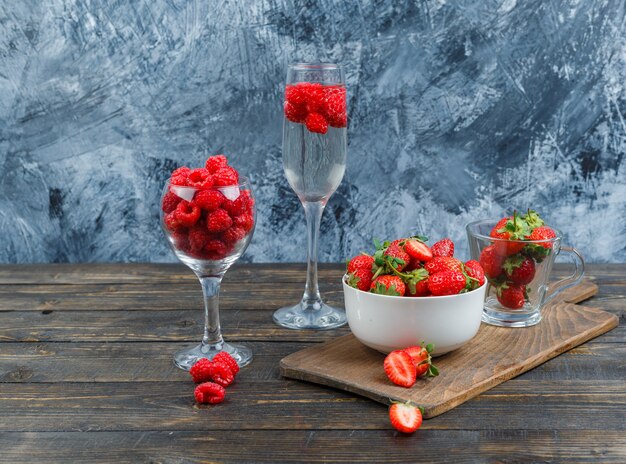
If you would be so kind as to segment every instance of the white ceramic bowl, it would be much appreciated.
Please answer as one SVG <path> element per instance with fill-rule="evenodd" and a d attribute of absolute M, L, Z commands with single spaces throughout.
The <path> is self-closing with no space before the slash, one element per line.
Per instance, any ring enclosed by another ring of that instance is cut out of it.
<path fill-rule="evenodd" d="M 459 348 L 475 336 L 480 326 L 487 282 L 480 288 L 463 294 L 447 296 L 411 297 L 387 296 L 361 291 L 346 284 L 346 275 L 343 280 L 346 315 L 352 333 L 365 345 L 384 353 L 418 344 L 424 341 L 435 345 L 434 356 L 438 356 Z"/>

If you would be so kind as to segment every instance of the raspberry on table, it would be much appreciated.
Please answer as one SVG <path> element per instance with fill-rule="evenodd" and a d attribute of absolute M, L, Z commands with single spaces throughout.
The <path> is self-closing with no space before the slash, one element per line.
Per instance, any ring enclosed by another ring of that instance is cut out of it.
<path fill-rule="evenodd" d="M 220 207 L 226 199 L 224 195 L 219 190 L 213 189 L 203 190 L 196 192 L 192 203 L 196 205 L 202 209 L 208 211 L 213 211 Z"/>
<path fill-rule="evenodd" d="M 196 401 L 200 403 L 211 404 L 215 404 L 220 403 L 224 400 L 226 392 L 224 388 L 220 385 L 216 383 L 210 382 L 206 382 L 198 385 L 195 389 L 194 394 Z"/>
<path fill-rule="evenodd" d="M 215 233 L 222 232 L 226 230 L 232 226 L 233 221 L 227 211 L 221 208 L 220 208 L 208 213 L 206 220 L 207 225 L 207 229 L 211 232 Z"/>
<path fill-rule="evenodd" d="M 219 155 L 212 156 L 207 159 L 205 164 L 205 168 L 209 171 L 210 174 L 214 174 L 216 172 L 221 168 L 226 167 L 228 164 L 227 158 L 221 154 L 217 154 Z"/>
<path fill-rule="evenodd" d="M 225 166 L 217 170 L 213 175 L 213 181 L 215 186 L 224 186 L 237 185 L 239 180 L 239 176 L 237 171 L 233 168 L 229 166 Z"/>
<path fill-rule="evenodd" d="M 211 371 L 212 361 L 206 358 L 201 358 L 190 368 L 189 372 L 192 378 L 195 383 L 200 383 L 207 382 L 211 380 Z"/>
<path fill-rule="evenodd" d="M 223 387 L 226 387 L 231 384 L 234 380 L 234 374 L 228 364 L 221 361 L 217 360 L 216 362 L 214 358 L 210 367 L 210 373 L 212 381 Z"/>
<path fill-rule="evenodd" d="M 237 362 L 229 353 L 225 351 L 221 351 L 213 357 L 213 362 L 221 362 L 225 364 L 230 368 L 231 372 L 235 375 L 239 372 L 240 368 Z"/>

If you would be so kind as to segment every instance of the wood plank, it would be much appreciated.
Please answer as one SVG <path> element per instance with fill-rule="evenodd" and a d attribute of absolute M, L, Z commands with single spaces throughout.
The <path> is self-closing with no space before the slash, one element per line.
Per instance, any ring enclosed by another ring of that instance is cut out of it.
<path fill-rule="evenodd" d="M 104 311 L 111 310 L 182 310 L 202 307 L 202 295 L 200 285 L 194 282 L 173 285 L 151 284 L 119 284 L 103 285 L 87 284 L 78 286 L 38 285 L 8 285 L 0 286 L 0 311 L 94 310 Z M 227 309 L 277 309 L 282 306 L 296 303 L 302 298 L 303 286 L 299 284 L 281 284 L 278 292 L 276 283 L 255 283 L 249 286 L 230 282 L 224 284 L 220 294 L 221 307 Z M 343 306 L 343 293 L 340 280 L 331 284 L 321 286 L 322 293 L 328 304 Z"/>
<path fill-rule="evenodd" d="M 616 316 L 597 309 L 562 302 L 547 305 L 543 310 L 542 324 L 523 329 L 512 329 L 482 325 L 477 335 L 462 348 L 436 359 L 442 375 L 416 384 L 408 389 L 390 383 L 380 368 L 384 355 L 364 346 L 351 334 L 330 342 L 308 348 L 281 359 L 281 370 L 285 376 L 326 385 L 360 394 L 384 403 L 392 401 L 411 401 L 424 407 L 424 418 L 434 417 L 495 386 L 617 326 L 619 320 Z"/>
<path fill-rule="evenodd" d="M 203 313 L 201 309 L 187 310 L 137 311 L 112 310 L 108 311 L 57 311 L 53 310 L 0 312 L 0 342 L 90 342 L 175 341 L 192 342 L 197 341 L 202 331 Z M 349 333 L 348 326 L 328 331 L 291 330 L 282 328 L 271 322 L 273 310 L 243 309 L 231 309 L 223 308 L 220 315 L 224 336 L 229 339 L 244 341 L 261 341 L 265 340 L 280 341 L 325 342 Z M 620 316 L 620 326 L 592 341 L 623 343 L 626 339 L 626 301 L 606 300 L 601 301 L 604 309 Z M 591 299 L 589 305 L 598 300 Z"/>
<path fill-rule="evenodd" d="M 20 463 L 44 462 L 49 463 L 128 463 L 147 462 L 180 463 L 303 462 L 312 463 L 335 462 L 366 463 L 421 462 L 438 463 L 515 462 L 626 463 L 626 437 L 619 431 L 528 430 L 478 431 L 448 431 L 423 429 L 413 436 L 405 436 L 389 431 L 368 431 L 346 430 L 324 431 L 247 431 L 236 433 L 230 431 L 202 432 L 64 432 L 3 433 L 0 437 L 0 446 L 5 462 Z"/>
<path fill-rule="evenodd" d="M 143 283 L 161 284 L 170 283 L 197 282 L 197 278 L 189 268 L 179 263 L 56 263 L 52 264 L 0 264 L 0 285 L 30 284 L 39 285 L 53 284 L 60 285 Z M 306 263 L 236 263 L 226 274 L 225 280 L 235 282 L 263 282 L 300 283 L 303 287 L 306 277 Z M 328 279 L 340 279 L 346 264 L 328 263 L 319 263 L 319 276 L 321 281 Z"/>
<path fill-rule="evenodd" d="M 36 383 L 43 382 L 134 382 L 187 381 L 187 374 L 173 366 L 172 356 L 177 351 L 190 345 L 186 343 L 95 343 L 5 343 L 0 346 L 0 382 Z M 626 357 L 626 344 L 598 343 L 581 345 L 527 373 L 528 378 L 538 380 L 566 380 L 572 377 L 583 380 L 603 379 L 613 380 L 626 378 L 626 364 L 622 362 Z M 243 378 L 249 378 L 256 381 L 280 379 L 279 359 L 311 345 L 305 342 L 247 342 L 255 357 L 252 364 L 242 371 Z M 382 355 L 376 367 L 383 378 Z M 443 369 L 445 365 L 438 360 L 437 364 Z"/>
<path fill-rule="evenodd" d="M 55 383 L 29 384 L 0 384 L 0 432 L 19 431 L 189 430 L 202 431 L 225 430 L 322 430 L 353 429 L 390 430 L 387 408 L 380 404 L 339 390 L 320 388 L 314 385 L 290 380 L 264 382 L 242 377 L 228 387 L 226 401 L 218 406 L 198 405 L 193 398 L 194 383 L 190 382 Z M 425 422 L 424 428 L 443 430 L 513 430 L 530 427 L 537 429 L 626 430 L 623 412 L 626 407 L 626 387 L 621 379 L 600 383 L 588 380 L 541 382 L 520 379 L 512 381 L 482 395 L 449 413 Z"/>

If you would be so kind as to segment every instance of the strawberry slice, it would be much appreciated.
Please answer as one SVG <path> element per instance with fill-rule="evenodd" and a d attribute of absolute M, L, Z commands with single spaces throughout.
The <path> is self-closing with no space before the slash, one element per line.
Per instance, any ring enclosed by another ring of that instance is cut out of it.
<path fill-rule="evenodd" d="M 421 261 L 426 262 L 432 259 L 433 255 L 429 247 L 424 243 L 418 240 L 410 239 L 405 242 L 404 246 L 404 250 L 412 257 Z"/>
<path fill-rule="evenodd" d="M 393 427 L 397 430 L 403 433 L 413 433 L 421 426 L 423 418 L 422 417 L 422 412 L 421 408 L 415 406 L 410 403 L 393 403 L 389 409 L 390 420 Z"/>
<path fill-rule="evenodd" d="M 391 381 L 396 384 L 407 388 L 412 386 L 416 381 L 417 373 L 415 365 L 410 355 L 402 350 L 396 350 L 388 354 L 384 361 L 384 369 L 386 374 Z"/>

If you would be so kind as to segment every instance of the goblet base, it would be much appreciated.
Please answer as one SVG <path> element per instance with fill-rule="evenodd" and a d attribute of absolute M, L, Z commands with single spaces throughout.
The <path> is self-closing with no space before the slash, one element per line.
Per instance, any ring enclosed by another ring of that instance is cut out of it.
<path fill-rule="evenodd" d="M 302 302 L 292 306 L 284 307 L 274 312 L 273 317 L 274 322 L 280 326 L 292 329 L 302 329 L 327 330 L 343 326 L 347 321 L 346 315 L 344 309 L 338 309 L 321 302 L 317 302 L 313 305 L 311 304 L 307 305 Z"/>
<path fill-rule="evenodd" d="M 537 308 L 532 308 L 530 304 L 526 304 L 527 308 L 523 308 L 519 310 L 508 310 L 497 303 L 493 297 L 489 297 L 485 302 L 483 310 L 482 321 L 487 324 L 503 327 L 529 327 L 538 324 L 541 320 L 541 311 Z"/>
<path fill-rule="evenodd" d="M 179 368 L 188 371 L 199 359 L 204 358 L 211 359 L 220 352 L 225 351 L 231 355 L 237 362 L 240 367 L 244 367 L 251 362 L 253 357 L 252 352 L 247 346 L 222 342 L 218 344 L 211 344 L 201 343 L 193 348 L 182 350 L 175 354 L 174 359 L 174 364 Z"/>

